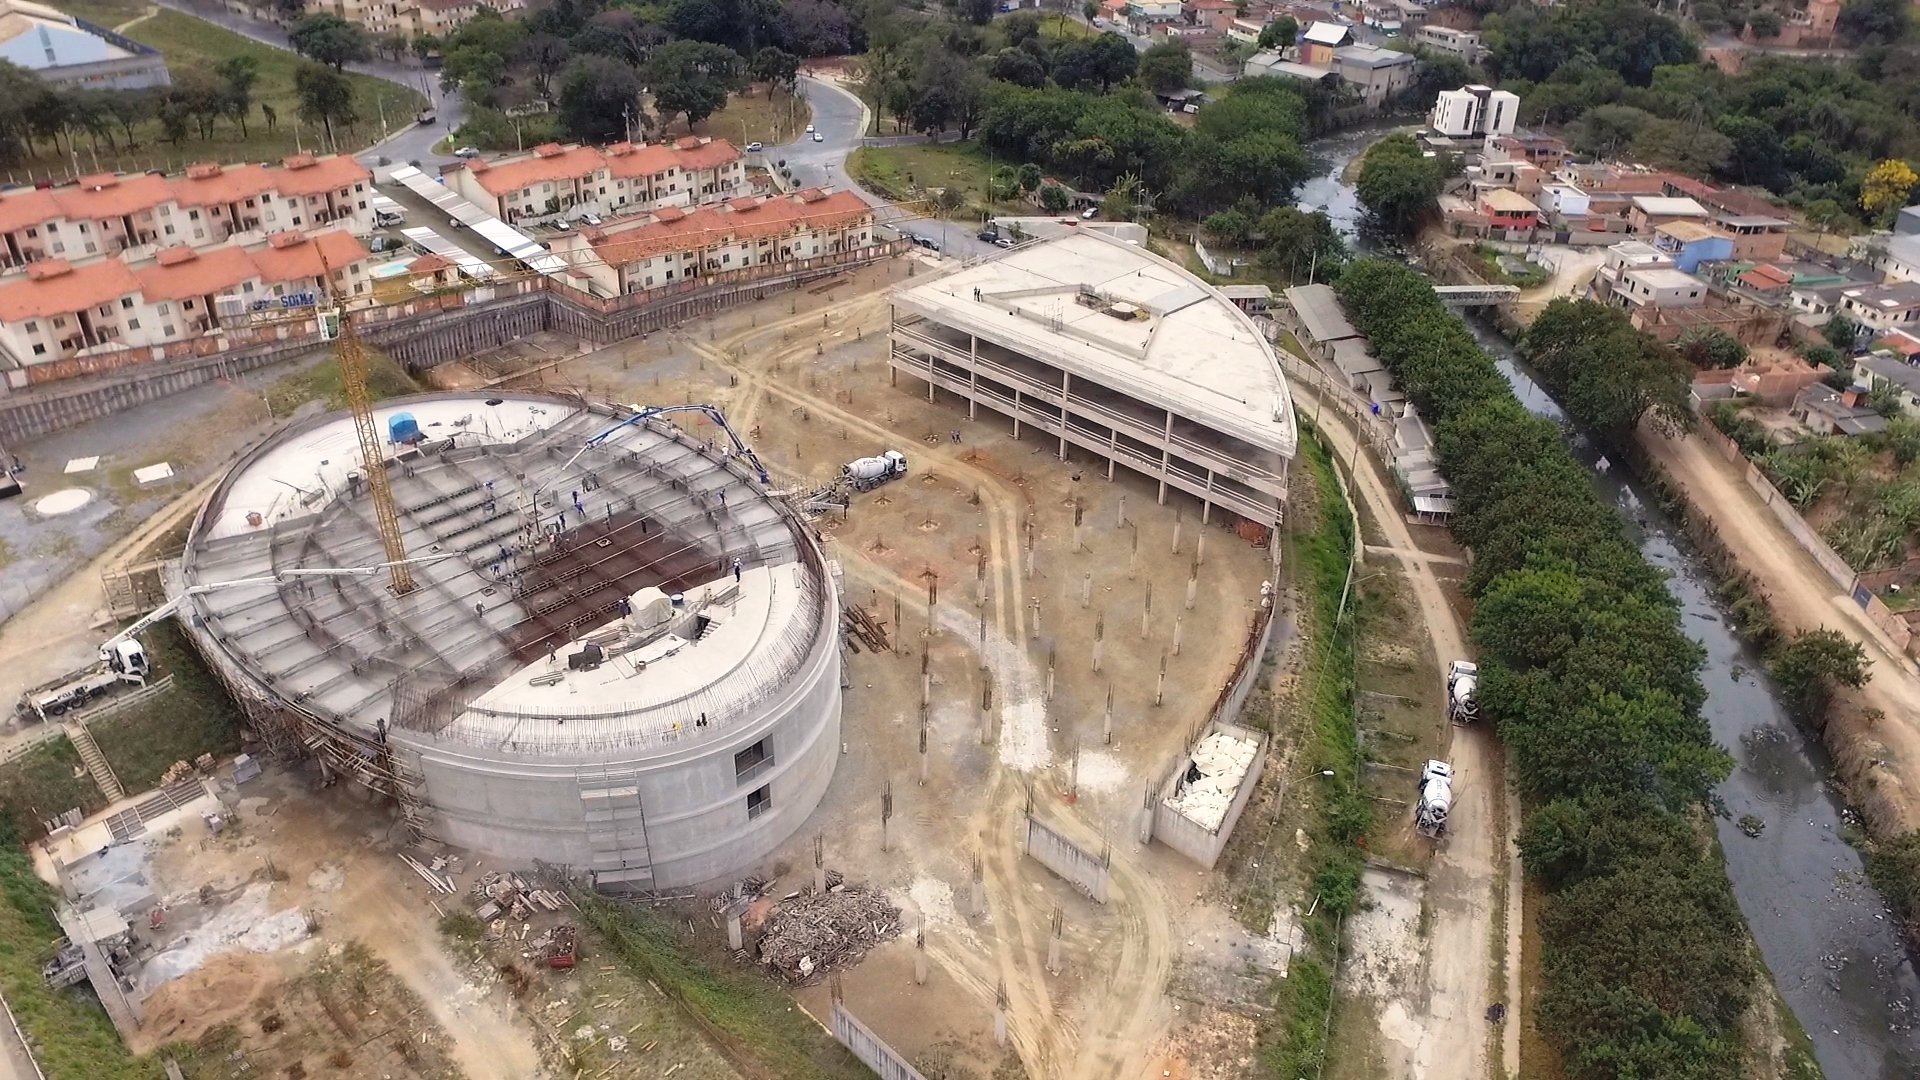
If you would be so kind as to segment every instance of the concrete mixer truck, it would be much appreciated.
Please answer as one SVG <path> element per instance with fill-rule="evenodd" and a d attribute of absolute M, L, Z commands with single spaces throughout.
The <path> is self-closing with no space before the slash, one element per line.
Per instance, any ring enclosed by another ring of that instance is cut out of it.
<path fill-rule="evenodd" d="M 867 491 L 905 475 L 907 471 L 907 459 L 900 451 L 888 450 L 881 455 L 861 458 L 843 465 L 840 477 L 858 491 Z"/>
<path fill-rule="evenodd" d="M 1449 720 L 1460 725 L 1478 720 L 1477 684 L 1478 676 L 1476 664 L 1463 660 L 1453 660 L 1449 665 L 1446 680 L 1447 706 Z"/>
<path fill-rule="evenodd" d="M 1437 760 L 1427 760 L 1421 772 L 1418 800 L 1415 807 L 1415 827 L 1423 835 L 1436 840 L 1444 836 L 1452 795 L 1451 784 L 1453 775 L 1449 763 Z"/>

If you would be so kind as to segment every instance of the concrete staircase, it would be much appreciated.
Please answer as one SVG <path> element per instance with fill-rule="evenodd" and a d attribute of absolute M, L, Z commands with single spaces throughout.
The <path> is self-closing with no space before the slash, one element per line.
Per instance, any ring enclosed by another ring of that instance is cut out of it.
<path fill-rule="evenodd" d="M 103 754 L 84 723 L 70 722 L 63 725 L 66 734 L 78 752 L 84 765 L 109 803 L 119 802 L 124 796 L 124 791 Z"/>

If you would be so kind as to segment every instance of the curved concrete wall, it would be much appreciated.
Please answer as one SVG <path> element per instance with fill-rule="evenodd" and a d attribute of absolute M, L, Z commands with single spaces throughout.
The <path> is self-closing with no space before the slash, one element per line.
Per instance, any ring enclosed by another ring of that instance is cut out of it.
<path fill-rule="evenodd" d="M 637 888 L 680 888 L 725 878 L 755 864 L 791 836 L 818 805 L 829 784 L 839 751 L 841 711 L 841 659 L 838 643 L 839 604 L 830 582 L 821 583 L 826 600 L 813 649 L 782 691 L 747 716 L 723 718 L 716 731 L 672 746 L 567 760 L 495 753 L 399 730 L 389 732 L 396 753 L 424 778 L 423 796 L 444 840 L 524 866 L 536 860 L 597 872 L 603 882 L 624 881 Z M 744 779 L 736 777 L 735 755 L 765 738 L 773 760 Z M 764 810 L 749 818 L 748 796 L 766 786 L 771 800 Z"/>

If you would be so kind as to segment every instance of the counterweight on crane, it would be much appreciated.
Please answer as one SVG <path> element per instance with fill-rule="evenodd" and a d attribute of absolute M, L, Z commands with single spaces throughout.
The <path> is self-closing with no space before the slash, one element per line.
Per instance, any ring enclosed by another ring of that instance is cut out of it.
<path fill-rule="evenodd" d="M 334 315 L 337 322 L 334 350 L 341 371 L 343 387 L 355 425 L 362 456 L 363 471 L 368 483 L 378 529 L 389 567 L 391 591 L 397 596 L 411 592 L 415 586 L 408 564 L 402 535 L 385 462 L 384 451 L 375 420 L 368 382 L 368 365 L 365 351 L 359 339 L 343 296 L 335 300 Z M 323 256 L 322 263 L 325 280 L 331 283 L 331 271 Z"/>

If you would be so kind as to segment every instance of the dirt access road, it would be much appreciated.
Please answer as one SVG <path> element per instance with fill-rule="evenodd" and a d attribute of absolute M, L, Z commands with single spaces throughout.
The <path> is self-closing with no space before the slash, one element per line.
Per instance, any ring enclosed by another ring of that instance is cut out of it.
<path fill-rule="evenodd" d="M 1902 831 L 1920 828 L 1920 679 L 1910 661 L 1864 619 L 1862 611 L 1798 545 L 1743 479 L 1742 465 L 1728 461 L 1700 435 L 1669 436 L 1643 426 L 1639 441 L 1684 490 L 1689 504 L 1709 520 L 1740 564 L 1757 578 L 1784 629 L 1794 631 L 1832 627 L 1861 645 L 1872 662 L 1870 682 L 1861 691 L 1844 693 L 1832 722 L 1840 733 L 1828 743 L 1853 782 L 1852 791 L 1879 826 Z M 1885 718 L 1870 727 L 1861 710 L 1878 709 Z"/>
<path fill-rule="evenodd" d="M 1490 969 L 1505 955 L 1510 999 L 1517 973 L 1518 949 L 1511 932 L 1519 927 L 1519 889 L 1508 876 L 1517 864 L 1503 846 L 1515 808 L 1505 792 L 1503 757 L 1489 730 L 1482 727 L 1455 727 L 1447 756 L 1457 777 L 1447 839 L 1437 849 L 1426 880 L 1426 905 L 1430 913 L 1424 981 L 1393 1000 L 1377 1003 L 1383 1055 L 1394 1076 L 1433 1080 L 1478 1080 L 1517 1071 L 1519 1024 L 1505 1024 L 1496 1041 L 1486 1011 L 1494 1002 Z M 1416 543 L 1373 456 L 1356 453 L 1356 435 L 1341 410 L 1316 410 L 1325 439 L 1338 459 L 1355 462 L 1352 491 L 1380 530 L 1411 587 L 1439 663 L 1467 656 L 1466 634 L 1435 573 L 1432 556 Z M 1495 922 L 1501 881 L 1509 881 L 1505 899 L 1507 935 L 1495 941 Z M 1303 414 L 1317 399 L 1299 380 L 1290 380 L 1297 410 Z M 1389 557 L 1376 545 L 1368 550 L 1376 557 Z M 1489 1069 L 1489 1057 L 1506 1067 Z"/>
<path fill-rule="evenodd" d="M 1135 856 L 1118 845 L 1112 850 L 1110 909 L 1119 915 L 1119 935 L 1108 951 L 1111 966 L 1071 1004 L 1062 1001 L 1044 964 L 1050 910 L 1031 896 L 1020 875 L 1022 823 L 1027 790 L 1021 770 L 996 765 L 984 806 L 967 825 L 980 853 L 995 933 L 985 956 L 944 941 L 928 950 L 973 996 L 988 1004 L 1003 985 L 1009 1001 L 1010 1038 L 1028 1074 L 1046 1080 L 1104 1080 L 1143 1073 L 1172 1016 L 1165 991 L 1173 969 L 1175 917 L 1167 894 Z M 843 337 L 856 326 L 863 333 L 885 333 L 887 301 L 884 293 L 840 303 L 827 317 L 815 311 L 780 319 L 712 343 L 683 338 L 695 351 L 739 379 L 728 410 L 738 428 L 751 429 L 771 406 L 800 407 L 877 445 L 893 445 L 899 434 L 836 403 L 832 397 L 775 377 L 783 365 L 808 363 L 820 338 Z M 981 496 L 989 574 L 983 586 L 991 631 L 979 660 L 994 670 L 1002 725 L 1016 722 L 1014 714 L 1038 707 L 1038 676 L 1020 644 L 1029 641 L 1027 582 L 1024 572 L 1024 495 L 997 472 L 974 465 L 967 454 L 936 445 L 916 448 L 916 466 L 972 486 Z M 1041 808 L 1049 820 L 1091 848 L 1099 844 L 1100 830 L 1069 805 L 1041 791 Z M 924 601 L 924 584 L 869 571 L 860 575 L 911 604 Z"/>

